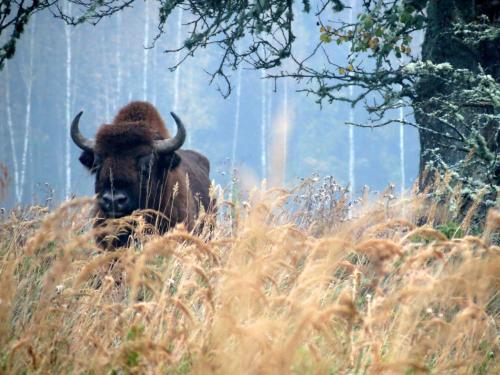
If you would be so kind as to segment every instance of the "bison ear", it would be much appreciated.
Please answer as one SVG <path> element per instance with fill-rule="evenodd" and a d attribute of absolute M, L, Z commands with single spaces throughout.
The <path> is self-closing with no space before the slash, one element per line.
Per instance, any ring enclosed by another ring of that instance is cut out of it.
<path fill-rule="evenodd" d="M 94 153 L 89 151 L 83 151 L 79 158 L 79 160 L 86 168 L 90 170 L 94 165 Z"/>
<path fill-rule="evenodd" d="M 174 170 L 180 164 L 181 160 L 181 159 L 177 152 L 173 152 L 168 154 L 160 155 L 159 158 L 159 162 L 160 166 L 161 166 L 168 169 L 169 170 Z"/>

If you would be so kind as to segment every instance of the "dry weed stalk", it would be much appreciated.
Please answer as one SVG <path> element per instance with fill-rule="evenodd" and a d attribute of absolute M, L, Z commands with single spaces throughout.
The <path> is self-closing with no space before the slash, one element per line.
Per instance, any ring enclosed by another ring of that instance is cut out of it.
<path fill-rule="evenodd" d="M 271 374 L 282 373 L 384 374 L 395 373 L 481 374 L 498 372 L 498 334 L 500 249 L 495 242 L 500 226 L 498 210 L 490 211 L 483 235 L 451 238 L 431 225 L 449 214 L 418 196 L 399 201 L 382 197 L 381 205 L 366 196 L 353 210 L 342 193 L 329 207 L 304 204 L 293 192 L 276 189 L 253 192 L 248 202 L 239 209 L 236 232 L 223 211 L 213 232 L 198 237 L 186 232 L 181 226 L 161 237 L 139 215 L 112 224 L 135 229 L 127 248 L 105 253 L 94 246 L 90 220 L 85 213 L 89 200 L 69 201 L 52 213 L 24 216 L 14 214 L 0 225 L 0 372 L 79 373 Z M 459 226 L 468 231 L 471 212 Z M 424 210 L 429 213 L 427 222 L 421 222 Z M 217 201 L 224 202 L 221 192 Z M 337 188 L 328 180 L 330 189 Z"/>

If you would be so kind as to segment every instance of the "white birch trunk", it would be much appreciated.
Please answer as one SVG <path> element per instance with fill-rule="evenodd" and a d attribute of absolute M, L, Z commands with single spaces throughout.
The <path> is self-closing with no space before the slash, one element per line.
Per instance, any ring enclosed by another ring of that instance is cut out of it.
<path fill-rule="evenodd" d="M 261 71 L 261 159 L 261 163 L 262 179 L 267 179 L 267 146 L 266 142 L 267 128 L 267 117 L 266 115 L 267 107 L 266 103 L 267 99 L 267 81 L 265 78 L 265 71 L 263 68 Z"/>
<path fill-rule="evenodd" d="M 174 88 L 173 111 L 177 111 L 179 102 L 179 92 L 180 70 L 180 66 L 176 66 L 179 64 L 181 56 L 180 51 L 175 54 L 175 63 L 176 67 L 174 75 Z M 183 9 L 179 6 L 177 25 L 177 34 L 176 47 L 177 49 L 181 47 L 182 39 L 182 27 Z"/>
<path fill-rule="evenodd" d="M 354 126 L 349 124 L 349 182 L 350 194 L 351 198 L 354 195 L 356 187 L 355 174 L 355 160 L 356 154 L 354 134 Z M 354 22 L 356 6 L 357 6 L 357 0 L 353 0 L 351 6 L 349 14 L 350 21 L 351 25 Z M 354 108 L 351 106 L 349 110 L 349 122 L 352 123 L 354 122 Z M 349 97 L 352 99 L 354 96 L 354 88 L 351 84 L 349 87 Z"/>
<path fill-rule="evenodd" d="M 122 13 L 118 11 L 117 18 L 117 32 L 116 55 L 116 66 L 117 70 L 116 75 L 116 91 L 115 110 L 120 106 L 121 102 L 122 77 L 123 71 L 122 67 L 121 48 L 121 44 L 122 22 Z"/>
<path fill-rule="evenodd" d="M 33 68 L 34 42 L 36 22 L 36 17 L 34 16 L 31 23 L 29 54 L 29 62 L 23 77 L 26 87 L 26 97 L 25 118 L 23 142 L 20 175 L 20 191 L 19 195 L 22 199 L 25 188 L 26 174 L 29 149 L 30 144 L 29 142 L 31 130 L 31 114 L 32 94 L 32 90 L 34 78 Z"/>
<path fill-rule="evenodd" d="M 282 131 L 283 141 L 282 139 L 283 145 L 283 154 L 282 156 L 283 160 L 282 165 L 282 184 L 285 185 L 286 180 L 287 164 L 288 142 L 288 129 L 289 124 L 288 101 L 288 80 L 284 78 L 283 107 L 283 127 Z"/>
<path fill-rule="evenodd" d="M 157 57 L 157 47 L 155 46 L 152 51 L 152 67 L 151 76 L 154 77 L 152 83 L 151 92 L 152 90 L 151 99 L 152 102 L 156 107 L 157 103 L 157 81 L 156 77 Z"/>
<path fill-rule="evenodd" d="M 240 121 L 240 115 L 241 93 L 241 67 L 239 67 L 237 73 L 236 101 L 235 120 L 235 125 L 234 129 L 233 136 L 231 163 L 231 170 L 230 172 L 233 177 L 234 174 L 235 165 L 236 159 L 236 153 L 239 133 Z"/>
<path fill-rule="evenodd" d="M 273 97 L 272 93 L 274 92 L 270 86 L 271 86 L 270 83 L 267 91 L 268 95 L 267 106 L 267 114 L 266 112 L 267 121 L 266 121 L 270 129 L 272 129 L 274 127 L 273 120 Z"/>
<path fill-rule="evenodd" d="M 18 159 L 17 155 L 15 137 L 14 129 L 12 119 L 10 96 L 9 73 L 8 60 L 5 63 L 5 79 L 6 87 L 5 91 L 6 99 L 6 106 L 7 126 L 12 154 L 12 158 L 14 173 L 14 192 L 17 203 L 22 199 L 20 190 L 19 171 Z"/>
<path fill-rule="evenodd" d="M 104 81 L 104 95 L 105 115 L 105 121 L 107 122 L 111 122 L 111 104 L 110 91 L 109 86 L 105 80 Z M 104 53 L 103 56 L 105 56 Z M 104 75 L 107 76 L 107 75 L 108 74 Z"/>
<path fill-rule="evenodd" d="M 145 20 L 144 29 L 143 62 L 143 100 L 147 100 L 148 86 L 148 76 L 149 54 L 149 25 L 150 21 L 149 8 L 149 1 L 145 0 L 144 4 L 145 8 Z"/>
<path fill-rule="evenodd" d="M 400 160 L 400 168 L 401 182 L 400 180 L 401 188 L 401 195 L 403 196 L 405 189 L 405 181 L 406 177 L 405 164 L 405 157 L 404 134 L 404 123 L 403 125 L 404 117 L 404 108 L 400 106 L 399 111 L 399 118 L 400 122 L 399 135 Z"/>
<path fill-rule="evenodd" d="M 269 81 L 266 92 L 267 94 L 266 122 L 269 130 L 268 137 L 274 137 L 272 130 L 275 128 L 275 124 L 273 122 L 273 95 L 274 91 L 272 87 L 272 81 Z M 268 184 L 273 184 L 273 181 L 275 173 L 273 173 L 274 169 L 274 163 L 275 155 L 274 146 L 275 140 L 272 138 L 267 138 L 271 140 L 270 145 L 268 141 L 268 146 L 266 150 L 267 154 L 267 162 L 268 166 L 266 169 L 266 177 L 268 181 Z"/>
<path fill-rule="evenodd" d="M 354 125 L 349 125 L 349 180 L 350 194 L 352 198 L 355 190 L 355 150 L 354 129 Z M 349 122 L 354 123 L 354 109 L 351 107 L 349 111 Z M 350 97 L 352 97 L 353 86 L 349 86 Z"/>
<path fill-rule="evenodd" d="M 65 136 L 65 177 L 65 198 L 69 199 L 71 192 L 71 154 L 70 150 L 71 145 L 69 136 L 70 132 L 71 110 L 71 94 L 72 56 L 71 33 L 71 26 L 66 24 L 65 27 L 66 53 L 66 82 L 65 119 L 66 123 Z M 67 13 L 71 15 L 71 3 L 68 3 L 67 8 Z"/>

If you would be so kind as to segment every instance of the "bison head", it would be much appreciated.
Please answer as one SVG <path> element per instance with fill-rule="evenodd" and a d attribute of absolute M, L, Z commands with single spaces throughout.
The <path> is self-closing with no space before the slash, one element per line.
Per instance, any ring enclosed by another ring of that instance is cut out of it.
<path fill-rule="evenodd" d="M 101 126 L 96 135 L 95 139 L 87 139 L 79 131 L 79 121 L 83 111 L 74 118 L 71 127 L 71 136 L 73 141 L 83 152 L 80 157 L 81 163 L 85 166 L 96 176 L 95 185 L 99 209 L 104 218 L 116 218 L 131 214 L 134 210 L 144 208 L 159 209 L 161 197 L 157 192 L 161 190 L 167 173 L 178 165 L 180 160 L 176 152 L 184 143 L 186 135 L 185 127 L 180 119 L 172 112 L 171 114 L 177 124 L 177 134 L 173 138 L 163 139 L 146 121 L 139 121 L 119 122 Z"/>

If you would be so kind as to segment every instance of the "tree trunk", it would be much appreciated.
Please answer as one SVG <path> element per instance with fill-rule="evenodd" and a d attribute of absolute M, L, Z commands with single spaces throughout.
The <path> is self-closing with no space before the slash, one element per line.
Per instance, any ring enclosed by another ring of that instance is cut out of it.
<path fill-rule="evenodd" d="M 31 125 L 32 94 L 33 85 L 35 77 L 34 76 L 34 55 L 35 51 L 34 48 L 35 36 L 36 18 L 34 15 L 31 26 L 28 63 L 26 70 L 22 74 L 26 87 L 26 97 L 25 118 L 24 133 L 22 151 L 20 174 L 20 192 L 19 194 L 21 201 L 24 197 L 24 192 L 29 189 L 25 189 L 29 158 L 28 158 L 30 151 Z"/>
<path fill-rule="evenodd" d="M 8 67 L 8 60 L 5 63 L 5 81 L 6 89 L 5 87 L 6 103 L 7 128 L 9 135 L 10 142 L 12 154 L 12 160 L 14 172 L 14 188 L 15 198 L 18 204 L 20 203 L 22 198 L 21 196 L 20 189 L 19 172 L 18 159 L 16 148 L 16 143 L 13 123 L 12 118 L 11 108 L 10 85 L 10 79 Z"/>
<path fill-rule="evenodd" d="M 422 78 L 417 86 L 416 95 L 413 104 L 415 112 L 415 118 L 419 126 L 428 130 L 421 130 L 419 135 L 421 148 L 420 163 L 420 190 L 427 188 L 434 181 L 432 172 L 426 175 L 425 170 L 429 165 L 441 171 L 448 166 L 453 166 L 469 158 L 473 161 L 463 168 L 461 177 L 473 179 L 489 186 L 500 185 L 498 168 L 492 172 L 490 166 L 476 158 L 467 149 L 470 145 L 469 140 L 473 138 L 476 131 L 483 137 L 490 151 L 498 155 L 500 143 L 497 120 L 492 120 L 486 125 L 477 125 L 479 116 L 499 112 L 494 103 L 478 102 L 468 98 L 463 104 L 457 102 L 456 112 L 461 120 L 445 122 L 432 115 L 443 108 L 441 100 L 457 97 L 457 90 L 472 90 L 477 83 L 473 80 L 462 82 L 458 85 L 449 80 L 430 76 L 426 78 Z M 483 6 L 490 0 L 429 0 L 427 9 L 428 15 L 428 24 L 422 49 L 422 62 L 430 61 L 434 64 L 448 63 L 455 69 L 465 69 L 476 75 L 484 73 L 491 75 L 498 84 L 500 81 L 500 38 L 497 34 L 494 40 L 475 41 L 467 40 L 455 31 L 454 25 L 471 23 L 487 16 L 486 24 L 491 26 L 499 21 L 498 15 Z M 448 113 L 453 111 L 447 108 Z"/>
<path fill-rule="evenodd" d="M 143 59 L 143 99 L 145 102 L 148 98 L 148 76 L 149 54 L 149 28 L 150 18 L 149 7 L 149 3 L 147 0 L 144 2 L 145 10 L 144 32 Z"/>
<path fill-rule="evenodd" d="M 266 180 L 267 176 L 267 145 L 266 140 L 268 124 L 266 122 L 267 118 L 266 113 L 267 108 L 268 86 L 268 82 L 265 78 L 265 70 L 261 68 L 261 134 L 260 132 L 261 140 L 261 153 L 260 157 L 261 165 L 261 178 Z"/>
<path fill-rule="evenodd" d="M 65 134 L 70 134 L 71 108 L 71 101 L 72 69 L 72 29 L 71 31 L 72 26 L 66 24 L 64 29 L 65 33 L 66 49 L 66 93 L 65 116 L 66 127 L 65 128 Z M 70 139 L 67 135 L 65 139 L 65 199 L 69 199 L 71 192 L 71 146 Z M 71 14 L 71 3 L 68 3 L 67 8 L 68 14 Z"/>

